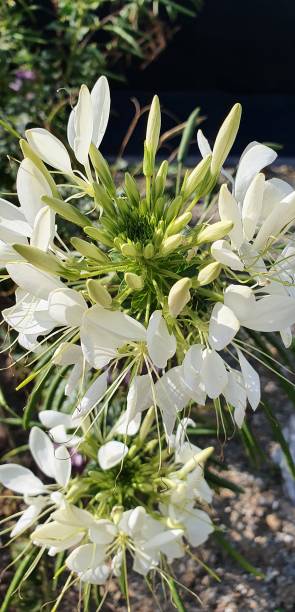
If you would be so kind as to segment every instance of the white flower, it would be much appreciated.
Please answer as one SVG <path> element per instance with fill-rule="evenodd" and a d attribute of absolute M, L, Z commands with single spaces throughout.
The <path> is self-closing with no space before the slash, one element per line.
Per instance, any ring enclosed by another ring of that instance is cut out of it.
<path fill-rule="evenodd" d="M 34 523 L 44 508 L 53 504 L 63 503 L 63 496 L 59 497 L 28 469 L 22 466 L 15 464 L 6 464 L 0 466 L 0 481 L 2 485 L 24 496 L 24 501 L 29 507 L 24 511 L 11 532 L 12 537 L 22 532 Z M 40 470 L 48 477 L 56 481 L 57 485 L 62 489 L 66 487 L 69 481 L 71 473 L 71 459 L 66 447 L 60 446 L 55 449 L 49 437 L 39 428 L 33 427 L 30 433 L 29 442 L 30 450 L 33 457 Z"/>
<path fill-rule="evenodd" d="M 101 77 L 96 83 L 91 94 L 85 84 L 81 86 L 77 105 L 73 110 L 70 115 L 68 126 L 68 139 L 78 161 L 84 165 L 88 163 L 88 155 L 91 141 L 97 148 L 100 144 L 107 126 L 110 107 L 110 100 L 108 84 L 106 77 Z M 73 175 L 70 158 L 68 153 L 62 142 L 47 130 L 43 128 L 34 128 L 26 131 L 26 136 L 29 143 L 32 148 L 45 163 L 67 174 Z"/>
<path fill-rule="evenodd" d="M 211 346 L 217 350 L 221 350 L 227 346 L 233 339 L 239 330 L 241 326 L 257 331 L 266 332 L 270 332 L 279 331 L 295 323 L 295 302 L 294 298 L 287 295 L 266 295 L 257 300 L 252 289 L 244 285 L 229 285 L 224 293 L 224 304 L 219 303 L 215 304 L 211 315 L 209 327 L 209 341 Z"/>

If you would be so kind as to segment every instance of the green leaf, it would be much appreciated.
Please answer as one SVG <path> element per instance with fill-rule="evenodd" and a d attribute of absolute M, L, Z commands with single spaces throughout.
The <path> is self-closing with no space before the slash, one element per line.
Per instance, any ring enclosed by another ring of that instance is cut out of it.
<path fill-rule="evenodd" d="M 181 142 L 178 150 L 177 161 L 182 164 L 186 160 L 187 153 L 193 134 L 197 121 L 200 111 L 200 107 L 197 107 L 190 115 L 187 120 L 186 125 L 183 131 Z"/>
<path fill-rule="evenodd" d="M 217 542 L 230 557 L 235 561 L 247 572 L 255 576 L 259 577 L 264 578 L 264 574 L 258 570 L 240 553 L 232 546 L 220 531 L 215 531 L 213 536 Z"/>
<path fill-rule="evenodd" d="M 10 608 L 10 603 L 13 596 L 20 583 L 28 568 L 34 555 L 36 554 L 36 550 L 32 549 L 23 559 L 16 567 L 17 568 L 8 588 L 0 610 L 0 612 L 9 612 Z"/>
<path fill-rule="evenodd" d="M 170 591 L 173 603 L 175 604 L 176 609 L 180 612 L 186 612 L 186 609 L 183 602 L 178 590 L 175 582 L 172 577 L 171 577 L 167 579 L 167 581 Z"/>

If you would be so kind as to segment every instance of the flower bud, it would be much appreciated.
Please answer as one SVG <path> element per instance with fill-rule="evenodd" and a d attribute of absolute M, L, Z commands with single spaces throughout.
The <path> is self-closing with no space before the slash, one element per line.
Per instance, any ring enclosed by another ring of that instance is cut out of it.
<path fill-rule="evenodd" d="M 229 221 L 223 221 L 217 222 L 209 225 L 203 228 L 198 234 L 196 244 L 198 245 L 207 242 L 212 242 L 220 239 L 227 235 L 233 226 L 233 222 Z"/>
<path fill-rule="evenodd" d="M 109 308 L 112 303 L 112 298 L 110 294 L 106 288 L 98 280 L 92 279 L 88 279 L 86 283 L 86 287 L 90 298 L 95 302 L 105 308 Z"/>
<path fill-rule="evenodd" d="M 214 447 L 208 447 L 195 455 L 185 463 L 183 467 L 176 473 L 178 478 L 184 478 L 193 470 L 198 466 L 203 467 L 205 463 L 214 451 Z"/>
<path fill-rule="evenodd" d="M 176 234 L 167 238 L 162 242 L 161 249 L 161 256 L 165 256 L 172 252 L 179 247 L 182 243 L 182 238 L 183 238 L 181 234 Z"/>
<path fill-rule="evenodd" d="M 185 212 L 170 223 L 166 231 L 166 236 L 169 236 L 178 233 L 187 226 L 187 224 L 191 221 L 192 217 L 192 213 L 190 212 Z"/>
<path fill-rule="evenodd" d="M 95 146 L 95 145 L 91 143 L 89 152 L 90 158 L 93 165 L 101 182 L 103 183 L 110 193 L 115 195 L 116 191 L 113 179 L 108 164 L 100 152 Z"/>
<path fill-rule="evenodd" d="M 167 208 L 165 212 L 165 217 L 166 223 L 170 223 L 179 213 L 181 209 L 183 202 L 183 197 L 181 196 L 177 196 L 170 204 Z"/>
<path fill-rule="evenodd" d="M 90 222 L 88 217 L 83 214 L 77 209 L 68 202 L 55 198 L 47 196 L 42 196 L 42 201 L 62 217 L 68 221 L 83 228 L 89 225 Z"/>
<path fill-rule="evenodd" d="M 146 136 L 146 147 L 153 160 L 155 157 L 159 141 L 160 132 L 161 124 L 161 115 L 159 99 L 157 95 L 155 95 L 152 102 L 148 118 Z"/>
<path fill-rule="evenodd" d="M 222 268 L 221 264 L 217 262 L 212 262 L 206 266 L 202 269 L 200 271 L 197 278 L 199 285 L 202 286 L 209 284 L 215 280 L 219 275 Z"/>
<path fill-rule="evenodd" d="M 77 237 L 71 238 L 71 243 L 76 250 L 85 257 L 96 260 L 101 263 L 109 262 L 108 256 L 100 249 L 95 245 Z"/>
<path fill-rule="evenodd" d="M 29 263 L 41 270 L 50 273 L 50 274 L 60 276 L 60 275 L 67 276 L 67 271 L 53 254 L 50 253 L 46 253 L 40 249 L 32 246 L 19 244 L 13 244 L 12 246 L 15 251 L 19 254 Z"/>
<path fill-rule="evenodd" d="M 138 206 L 140 199 L 140 195 L 138 190 L 137 185 L 133 177 L 128 173 L 126 173 L 125 176 L 125 191 L 128 198 L 134 206 Z"/>
<path fill-rule="evenodd" d="M 241 105 L 237 102 L 233 107 L 223 123 L 217 135 L 213 149 L 211 165 L 211 171 L 214 176 L 219 173 L 221 168 L 231 149 L 236 137 L 240 122 L 242 109 Z"/>
<path fill-rule="evenodd" d="M 138 252 L 134 244 L 130 243 L 124 243 L 121 247 L 121 251 L 124 256 L 127 257 L 136 257 L 138 256 Z"/>
<path fill-rule="evenodd" d="M 190 291 L 189 291 L 192 285 L 192 282 L 190 278 L 184 277 L 175 283 L 170 290 L 168 297 L 168 304 L 170 315 L 173 317 L 177 317 L 191 298 Z"/>
<path fill-rule="evenodd" d="M 89 236 L 95 240 L 105 245 L 105 246 L 114 247 L 113 240 L 110 235 L 106 232 L 102 230 L 95 227 L 89 226 L 88 227 L 84 227 L 84 232 Z"/>
<path fill-rule="evenodd" d="M 155 199 L 156 199 L 162 196 L 164 192 L 165 188 L 168 169 L 169 165 L 167 160 L 164 160 L 161 165 L 157 173 L 155 181 Z"/>
<path fill-rule="evenodd" d="M 127 284 L 130 289 L 137 291 L 142 289 L 144 285 L 144 282 L 142 276 L 136 274 L 131 272 L 127 272 L 124 276 L 126 284 Z"/>
<path fill-rule="evenodd" d="M 205 178 L 209 170 L 211 162 L 211 155 L 208 156 L 201 160 L 200 162 L 189 175 L 185 177 L 181 191 L 182 195 L 183 195 L 184 199 L 188 199 L 192 194 L 194 192 L 199 188 L 200 190 L 201 185 Z"/>
<path fill-rule="evenodd" d="M 151 259 L 154 255 L 155 250 L 153 245 L 152 243 L 148 243 L 144 248 L 143 253 L 145 259 Z"/>

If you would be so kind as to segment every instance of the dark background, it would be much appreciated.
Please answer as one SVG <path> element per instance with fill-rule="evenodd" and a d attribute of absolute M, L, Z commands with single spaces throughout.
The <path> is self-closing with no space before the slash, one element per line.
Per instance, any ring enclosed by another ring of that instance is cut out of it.
<path fill-rule="evenodd" d="M 112 129 L 108 130 L 104 143 L 106 154 L 116 151 L 133 114 L 131 97 L 135 95 L 142 105 L 150 101 L 154 92 L 159 94 L 162 106 L 174 114 L 177 121 L 183 121 L 196 106 L 201 106 L 202 113 L 208 117 L 202 127 L 209 140 L 213 140 L 221 121 L 235 102 L 240 101 L 244 107 L 240 131 L 232 154 L 237 156 L 251 139 L 282 144 L 281 157 L 295 157 L 295 0 L 204 0 L 204 6 L 198 17 L 184 21 L 180 30 L 167 48 L 154 63 L 140 73 L 136 66 L 128 72 L 126 85 L 112 84 L 113 114 L 111 121 Z M 126 151 L 131 155 L 139 155 L 145 123 L 143 119 Z M 165 118 L 164 128 L 172 127 L 173 120 Z M 197 152 L 192 146 L 191 155 Z"/>

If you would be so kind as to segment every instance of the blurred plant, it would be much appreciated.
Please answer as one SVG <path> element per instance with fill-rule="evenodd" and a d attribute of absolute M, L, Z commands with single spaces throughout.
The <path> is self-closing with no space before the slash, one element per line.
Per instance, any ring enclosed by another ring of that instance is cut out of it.
<path fill-rule="evenodd" d="M 166 46 L 171 37 L 181 24 L 181 17 L 188 18 L 194 17 L 203 0 L 188 0 L 180 3 L 168 0 L 130 0 L 123 2 L 115 0 L 50 0 L 32 3 L 25 0 L 9 0 L 0 7 L 0 84 L 1 90 L 0 123 L 1 127 L 0 166 L 2 177 L 2 188 L 10 189 L 15 170 L 7 164 L 6 153 L 8 149 L 13 157 L 17 151 L 16 136 L 23 133 L 30 122 L 44 125 L 48 130 L 55 121 L 55 130 L 63 132 L 64 116 L 61 110 L 68 102 L 69 97 L 82 80 L 90 82 L 101 72 L 115 79 L 123 81 L 126 68 L 133 60 L 141 68 L 145 68 Z"/>

